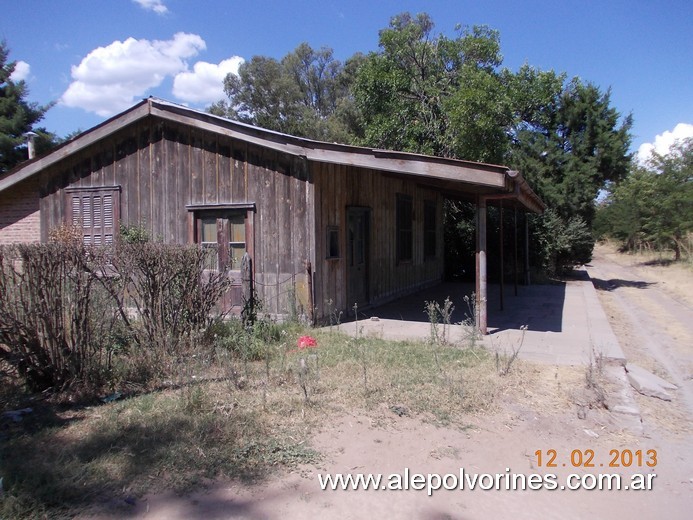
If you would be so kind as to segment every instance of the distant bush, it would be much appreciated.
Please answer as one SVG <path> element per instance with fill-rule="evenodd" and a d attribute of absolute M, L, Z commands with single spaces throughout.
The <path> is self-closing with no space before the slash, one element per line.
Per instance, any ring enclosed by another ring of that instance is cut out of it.
<path fill-rule="evenodd" d="M 595 241 L 591 232 L 584 220 L 580 217 L 571 217 L 566 221 L 552 209 L 547 209 L 544 214 L 534 219 L 533 234 L 537 247 L 535 254 L 541 263 L 541 267 L 549 274 L 561 273 L 574 267 L 590 262 Z"/>

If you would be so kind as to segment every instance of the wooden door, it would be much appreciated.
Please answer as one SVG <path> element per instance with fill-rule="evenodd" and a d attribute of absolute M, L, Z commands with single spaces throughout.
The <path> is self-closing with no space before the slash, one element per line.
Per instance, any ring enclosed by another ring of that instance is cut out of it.
<path fill-rule="evenodd" d="M 248 216 L 246 212 L 217 212 L 207 211 L 202 213 L 198 219 L 197 230 L 198 242 L 205 248 L 210 249 L 209 264 L 210 269 L 226 272 L 231 281 L 231 287 L 222 300 L 223 311 L 239 315 L 244 304 L 243 300 L 241 262 L 244 254 L 251 249 L 252 231 L 249 230 Z"/>
<path fill-rule="evenodd" d="M 370 221 L 370 212 L 368 208 L 348 208 L 347 213 L 347 301 L 348 311 L 352 311 L 354 304 L 358 304 L 359 308 L 365 307 L 369 302 L 369 243 Z"/>

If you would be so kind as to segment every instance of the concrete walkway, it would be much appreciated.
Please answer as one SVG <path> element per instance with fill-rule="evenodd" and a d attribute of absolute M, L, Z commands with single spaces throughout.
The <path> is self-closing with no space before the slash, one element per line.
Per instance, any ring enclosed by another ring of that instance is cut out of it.
<path fill-rule="evenodd" d="M 509 354 L 520 346 L 519 357 L 541 363 L 565 365 L 587 365 L 598 353 L 619 364 L 624 363 L 624 355 L 598 299 L 596 292 L 587 272 L 583 269 L 577 271 L 574 277 L 567 281 L 550 285 L 519 286 L 517 297 L 512 284 L 505 286 L 504 310 L 500 310 L 499 286 L 489 285 L 489 334 L 481 340 L 487 348 Z M 358 328 L 360 334 L 394 340 L 430 340 L 431 328 L 425 309 L 425 301 L 435 301 L 442 305 L 448 296 L 455 308 L 447 337 L 452 343 L 465 344 L 470 341 L 471 329 L 459 324 L 473 315 L 473 310 L 464 300 L 465 295 L 472 300 L 473 284 L 445 283 L 359 314 L 359 321 L 342 322 L 338 329 L 353 336 Z M 442 334 L 444 328 L 439 324 L 437 333 Z M 527 331 L 520 330 L 526 324 Z"/>

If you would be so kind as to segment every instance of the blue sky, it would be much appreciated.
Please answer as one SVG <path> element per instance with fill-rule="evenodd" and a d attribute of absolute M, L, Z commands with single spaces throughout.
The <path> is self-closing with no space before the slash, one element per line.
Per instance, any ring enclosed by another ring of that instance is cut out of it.
<path fill-rule="evenodd" d="M 342 61 L 358 51 L 367 52 L 378 49 L 378 31 L 387 26 L 391 16 L 404 11 L 430 13 L 438 31 L 453 36 L 455 25 L 485 24 L 499 31 L 505 67 L 515 70 L 525 62 L 540 69 L 567 73 L 612 90 L 612 104 L 623 114 L 632 113 L 635 121 L 632 151 L 647 143 L 667 144 L 676 136 L 693 136 L 693 4 L 690 0 L 632 1 L 534 1 L 500 0 L 496 1 L 330 0 L 283 1 L 209 0 L 88 0 L 54 1 L 27 0 L 2 2 L 0 34 L 11 50 L 10 59 L 21 62 L 16 74 L 28 81 L 30 102 L 58 102 L 47 114 L 41 125 L 62 136 L 78 129 L 85 130 L 151 94 L 200 109 L 222 96 L 220 79 L 244 60 L 258 54 L 280 58 L 304 41 L 315 47 L 330 46 Z"/>

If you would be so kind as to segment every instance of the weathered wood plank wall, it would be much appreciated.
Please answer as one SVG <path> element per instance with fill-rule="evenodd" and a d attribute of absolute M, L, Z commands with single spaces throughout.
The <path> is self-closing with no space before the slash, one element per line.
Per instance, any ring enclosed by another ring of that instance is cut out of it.
<path fill-rule="evenodd" d="M 51 230 L 65 222 L 65 189 L 71 187 L 120 186 L 120 222 L 129 225 L 142 225 L 156 238 L 168 243 L 188 243 L 190 215 L 185 206 L 243 203 L 256 203 L 256 213 L 251 216 L 254 242 L 253 258 L 258 292 L 266 311 L 272 314 L 285 314 L 290 311 L 294 280 L 304 272 L 304 262 L 313 258 L 312 214 L 309 203 L 313 196 L 309 172 L 304 160 L 261 148 L 232 138 L 169 122 L 147 119 L 114 134 L 108 141 L 98 143 L 58 164 L 51 170 L 41 174 L 41 239 L 46 241 Z"/>
<path fill-rule="evenodd" d="M 443 274 L 442 196 L 438 191 L 420 186 L 413 180 L 381 172 L 343 165 L 312 163 L 312 168 L 316 198 L 315 208 L 316 222 L 315 235 L 316 239 L 315 288 L 317 312 L 318 317 L 326 318 L 331 309 L 349 311 L 353 303 L 347 301 L 347 209 L 351 206 L 370 208 L 369 267 L 369 295 L 371 304 L 384 302 L 414 291 L 418 288 L 441 281 Z M 413 224 L 413 258 L 411 262 L 396 262 L 396 204 L 397 194 L 412 196 L 414 217 Z M 435 201 L 437 210 L 436 215 L 437 232 L 436 239 L 436 257 L 424 258 L 424 201 Z M 333 225 L 339 229 L 339 259 L 328 259 L 327 228 Z"/>

